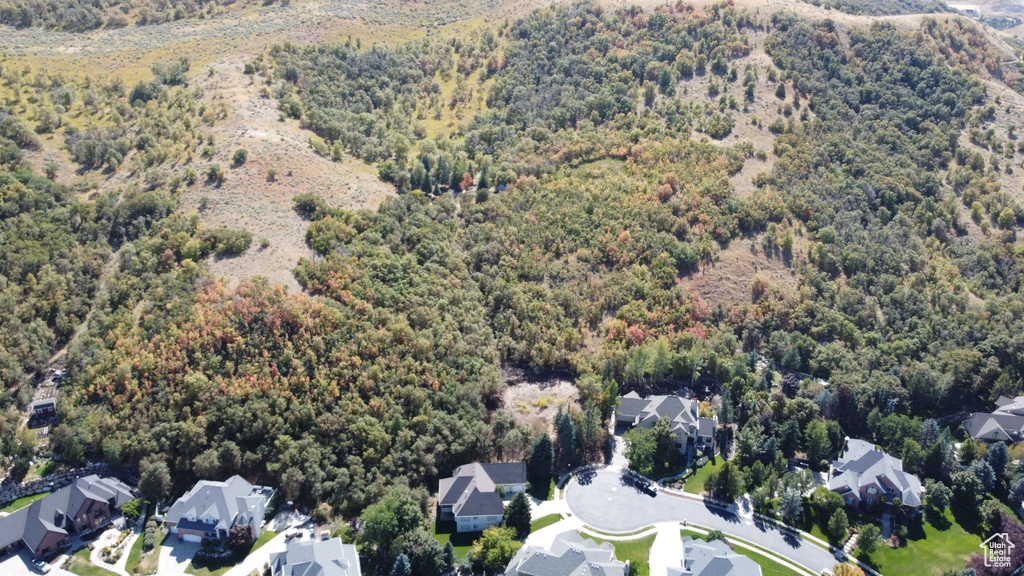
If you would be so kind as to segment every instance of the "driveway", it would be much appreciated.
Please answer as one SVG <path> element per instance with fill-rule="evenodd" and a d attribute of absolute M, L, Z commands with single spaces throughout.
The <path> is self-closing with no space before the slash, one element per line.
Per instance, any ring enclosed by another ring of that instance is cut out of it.
<path fill-rule="evenodd" d="M 159 565 L 159 574 L 184 574 L 193 557 L 201 548 L 201 543 L 178 541 L 176 535 L 171 534 L 167 536 L 160 548 Z"/>
<path fill-rule="evenodd" d="M 30 565 L 31 555 L 29 551 L 23 549 L 17 554 L 13 554 L 4 556 L 0 556 L 0 573 L 4 576 L 39 576 L 39 573 Z M 52 568 L 48 576 L 75 576 L 71 573 L 59 568 Z"/>
<path fill-rule="evenodd" d="M 597 529 L 615 532 L 631 531 L 661 522 L 685 521 L 712 529 L 718 529 L 761 546 L 783 557 L 804 565 L 815 573 L 834 565 L 836 561 L 828 551 L 789 533 L 781 532 L 775 527 L 750 517 L 742 517 L 733 512 L 715 507 L 700 501 L 670 495 L 660 490 L 654 497 L 622 483 L 617 472 L 603 470 L 584 480 L 582 486 L 575 477 L 567 486 L 566 498 L 569 508 L 580 520 Z"/>

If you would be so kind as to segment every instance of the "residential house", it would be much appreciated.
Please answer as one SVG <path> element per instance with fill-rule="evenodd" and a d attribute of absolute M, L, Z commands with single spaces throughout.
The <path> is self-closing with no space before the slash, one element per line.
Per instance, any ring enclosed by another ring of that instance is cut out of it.
<path fill-rule="evenodd" d="M 969 419 L 963 421 L 963 425 L 968 434 L 974 439 L 990 442 L 1004 441 L 1010 443 L 1020 442 L 1024 437 L 1024 396 L 1018 396 L 1012 399 L 1001 395 L 996 401 L 996 409 L 990 413 L 972 413 Z"/>
<path fill-rule="evenodd" d="M 361 576 L 361 572 L 357 549 L 354 545 L 342 543 L 340 537 L 327 540 L 294 540 L 288 543 L 284 552 L 271 553 L 269 563 L 271 576 Z"/>
<path fill-rule="evenodd" d="M 71 543 L 74 536 L 88 533 L 109 523 L 115 512 L 127 502 L 135 498 L 131 488 L 115 478 L 90 475 L 81 478 L 43 498 L 0 519 L 0 552 L 5 553 L 21 546 L 27 547 L 36 558 L 44 557 Z"/>
<path fill-rule="evenodd" d="M 848 505 L 855 506 L 862 504 L 870 506 L 877 502 L 890 503 L 898 497 L 905 506 L 918 507 L 922 504 L 922 487 L 919 478 L 915 474 L 904 473 L 900 459 L 876 449 L 872 443 L 861 440 L 847 438 L 844 452 L 831 466 L 828 488 L 840 494 Z"/>
<path fill-rule="evenodd" d="M 667 576 L 761 576 L 762 572 L 760 566 L 750 558 L 736 553 L 724 542 L 720 540 L 715 540 L 707 543 L 687 537 L 684 541 L 684 558 L 681 567 L 668 567 Z"/>
<path fill-rule="evenodd" d="M 188 492 L 172 504 L 165 516 L 165 523 L 171 534 L 177 534 L 180 540 L 195 542 L 206 540 L 226 540 L 232 527 L 236 525 L 249 527 L 253 539 L 259 538 L 266 507 L 274 493 L 272 488 L 252 485 L 240 476 L 236 475 L 223 482 L 201 480 Z"/>
<path fill-rule="evenodd" d="M 576 532 L 571 530 L 556 536 L 549 549 L 545 550 L 534 546 L 525 546 L 518 551 L 507 566 L 503 576 L 625 576 L 629 574 L 629 563 L 616 560 L 614 547 L 609 543 L 598 544 L 592 540 L 583 538 Z"/>
<path fill-rule="evenodd" d="M 28 428 L 39 428 L 48 425 L 53 424 L 57 415 L 57 411 L 56 398 L 53 397 L 35 401 L 30 404 L 28 411 L 29 419 Z"/>
<path fill-rule="evenodd" d="M 441 480 L 439 486 L 439 519 L 443 521 L 455 521 L 459 532 L 478 531 L 501 522 L 504 514 L 504 499 L 524 490 L 526 486 L 526 467 L 524 462 L 516 463 L 473 463 L 458 467 L 452 477 Z"/>
<path fill-rule="evenodd" d="M 682 452 L 692 447 L 710 452 L 714 452 L 715 432 L 717 417 L 708 418 L 698 416 L 699 401 L 672 395 L 659 395 L 642 398 L 635 392 L 631 392 L 619 398 L 619 405 L 616 411 L 616 423 L 632 427 L 650 428 L 660 419 L 670 419 L 671 428 L 677 439 L 676 445 Z"/>

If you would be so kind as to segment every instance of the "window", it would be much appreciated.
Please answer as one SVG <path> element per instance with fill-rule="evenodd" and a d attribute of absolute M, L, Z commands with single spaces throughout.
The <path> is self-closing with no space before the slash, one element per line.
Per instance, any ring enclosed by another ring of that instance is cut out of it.
<path fill-rule="evenodd" d="M 854 501 L 855 500 L 851 497 L 846 498 L 847 504 L 853 505 Z"/>
<path fill-rule="evenodd" d="M 874 495 L 878 493 L 878 490 L 874 487 L 868 487 L 867 492 L 869 494 Z"/>

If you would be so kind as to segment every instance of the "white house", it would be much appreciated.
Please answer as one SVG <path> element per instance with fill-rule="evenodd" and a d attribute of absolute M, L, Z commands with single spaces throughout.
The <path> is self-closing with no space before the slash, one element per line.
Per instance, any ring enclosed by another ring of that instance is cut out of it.
<path fill-rule="evenodd" d="M 463 465 L 456 469 L 453 476 L 441 480 L 439 486 L 439 519 L 445 521 L 455 521 L 458 532 L 478 531 L 501 522 L 504 514 L 504 499 L 526 489 L 526 463 L 475 463 Z"/>
<path fill-rule="evenodd" d="M 236 475 L 223 482 L 202 480 L 172 505 L 165 516 L 165 523 L 171 534 L 177 534 L 179 539 L 192 542 L 218 539 L 222 541 L 226 540 L 233 526 L 238 525 L 249 527 L 253 539 L 258 539 L 266 508 L 274 492 L 271 488 L 252 485 L 240 476 Z"/>

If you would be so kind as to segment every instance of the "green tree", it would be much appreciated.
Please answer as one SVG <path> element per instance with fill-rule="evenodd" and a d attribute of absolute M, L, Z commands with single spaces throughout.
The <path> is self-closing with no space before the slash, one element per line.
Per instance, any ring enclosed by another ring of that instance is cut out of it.
<path fill-rule="evenodd" d="M 558 409 L 555 419 L 556 440 L 557 444 L 556 457 L 560 464 L 566 467 L 571 467 L 576 453 L 577 430 L 568 410 L 563 406 Z"/>
<path fill-rule="evenodd" d="M 631 469 L 645 476 L 649 476 L 653 474 L 656 456 L 657 442 L 653 430 L 646 428 L 635 428 L 624 433 L 622 437 L 625 444 L 624 454 Z"/>
<path fill-rule="evenodd" d="M 412 576 L 413 572 L 408 557 L 403 553 L 398 556 L 388 576 Z"/>
<path fill-rule="evenodd" d="M 402 485 L 391 488 L 382 499 L 366 508 L 361 515 L 363 527 L 358 540 L 371 549 L 375 550 L 386 566 L 393 557 L 393 546 L 404 535 L 422 527 L 424 523 L 423 511 L 410 490 Z"/>
<path fill-rule="evenodd" d="M 1001 481 L 1005 475 L 1007 464 L 1009 459 L 1008 454 L 1008 450 L 1006 444 L 1002 442 L 997 442 L 988 446 L 987 459 L 996 477 L 997 481 Z"/>
<path fill-rule="evenodd" d="M 807 424 L 805 431 L 804 438 L 807 454 L 812 466 L 820 469 L 820 462 L 826 460 L 834 449 L 829 438 L 828 431 L 825 424 L 818 420 L 813 420 Z"/>
<path fill-rule="evenodd" d="M 713 498 L 727 502 L 733 502 L 743 491 L 743 485 L 740 471 L 732 461 L 726 461 L 719 471 L 710 473 L 705 481 L 705 491 L 709 493 Z"/>
<path fill-rule="evenodd" d="M 782 424 L 778 429 L 779 447 L 785 457 L 790 458 L 800 449 L 801 439 L 801 435 L 799 423 L 795 417 L 791 417 Z"/>
<path fill-rule="evenodd" d="M 858 533 L 857 544 L 859 550 L 868 555 L 874 551 L 879 543 L 881 534 L 879 529 L 874 523 L 868 523 L 861 528 Z"/>
<path fill-rule="evenodd" d="M 554 459 L 554 454 L 552 442 L 550 437 L 545 431 L 534 441 L 533 448 L 527 466 L 528 475 L 530 483 L 536 486 L 546 486 L 550 481 Z"/>
<path fill-rule="evenodd" d="M 167 464 L 161 460 L 149 460 L 142 463 L 140 467 L 141 470 L 139 484 L 139 489 L 147 500 L 154 502 L 161 502 L 169 493 L 172 481 Z"/>
<path fill-rule="evenodd" d="M 475 558 L 488 573 L 503 570 L 523 544 L 516 538 L 515 530 L 511 528 L 492 526 L 485 529 L 480 539 L 474 542 L 472 550 Z"/>
<path fill-rule="evenodd" d="M 980 479 L 974 474 L 969 471 L 961 471 L 956 473 L 952 477 L 952 494 L 951 503 L 958 507 L 959 509 L 970 512 L 975 511 L 985 493 L 984 485 Z"/>
<path fill-rule="evenodd" d="M 784 521 L 792 525 L 797 523 L 802 515 L 803 507 L 803 500 L 801 494 L 796 488 L 790 487 L 783 491 L 780 497 L 778 505 L 779 512 Z"/>
<path fill-rule="evenodd" d="M 129 524 L 134 523 L 140 517 L 144 505 L 142 499 L 134 499 L 125 503 L 121 508 L 122 515 Z"/>
<path fill-rule="evenodd" d="M 829 519 L 827 527 L 829 535 L 833 541 L 839 542 L 843 539 L 849 526 L 848 518 L 846 512 L 841 509 L 835 511 Z"/>
<path fill-rule="evenodd" d="M 525 492 L 519 492 L 514 496 L 509 504 L 505 509 L 502 525 L 515 530 L 517 539 L 523 540 L 531 533 L 531 514 L 530 503 Z"/>
<path fill-rule="evenodd" d="M 246 163 L 248 158 L 248 151 L 243 148 L 239 148 L 233 153 L 232 157 L 232 161 L 235 166 L 240 166 Z"/>

